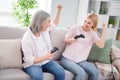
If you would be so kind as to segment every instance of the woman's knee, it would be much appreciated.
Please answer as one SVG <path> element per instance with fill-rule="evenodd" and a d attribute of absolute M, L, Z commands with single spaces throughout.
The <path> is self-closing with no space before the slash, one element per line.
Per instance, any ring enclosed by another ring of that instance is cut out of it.
<path fill-rule="evenodd" d="M 76 74 L 77 75 L 85 77 L 86 73 L 85 71 L 77 71 Z"/>
<path fill-rule="evenodd" d="M 63 67 L 61 66 L 58 67 L 58 65 L 56 71 L 51 72 L 55 75 L 55 79 L 58 80 L 65 80 L 65 71 Z"/>
<path fill-rule="evenodd" d="M 65 76 L 65 69 L 61 66 L 60 65 L 57 69 L 57 72 L 54 74 L 57 76 L 61 76 L 59 75 L 64 76 Z"/>
<path fill-rule="evenodd" d="M 43 73 L 42 69 L 36 66 L 31 66 L 27 68 L 25 68 L 25 72 L 31 76 L 32 80 L 43 80 Z"/>
<path fill-rule="evenodd" d="M 84 80 L 85 76 L 86 76 L 86 72 L 84 71 L 81 71 L 77 72 L 73 75 L 75 75 L 74 80 Z"/>
<path fill-rule="evenodd" d="M 93 76 L 97 76 L 98 78 L 99 74 L 99 70 L 97 69 L 95 69 L 92 73 Z"/>
<path fill-rule="evenodd" d="M 65 75 L 65 71 L 63 67 L 61 65 L 54 61 L 51 61 L 49 65 L 52 65 L 52 67 L 49 67 L 49 70 L 47 67 L 48 71 L 49 72 L 56 76 L 56 77 L 60 77 L 58 78 L 63 77 L 64 79 Z"/>

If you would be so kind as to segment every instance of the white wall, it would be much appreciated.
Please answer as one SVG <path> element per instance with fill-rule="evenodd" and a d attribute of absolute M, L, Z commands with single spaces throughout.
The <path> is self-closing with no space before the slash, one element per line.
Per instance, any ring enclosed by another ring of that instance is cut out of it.
<path fill-rule="evenodd" d="M 77 24 L 78 24 L 82 25 L 85 17 L 86 17 L 88 10 L 88 8 L 89 0 L 80 0 L 79 3 L 78 13 Z"/>
<path fill-rule="evenodd" d="M 78 7 L 79 1 L 80 0 L 52 0 L 51 7 L 51 18 L 53 19 L 56 9 L 56 5 L 60 3 L 60 5 L 61 3 L 63 7 L 60 18 L 60 22 L 58 26 L 63 28 L 64 27 L 70 27 L 77 24 Z"/>

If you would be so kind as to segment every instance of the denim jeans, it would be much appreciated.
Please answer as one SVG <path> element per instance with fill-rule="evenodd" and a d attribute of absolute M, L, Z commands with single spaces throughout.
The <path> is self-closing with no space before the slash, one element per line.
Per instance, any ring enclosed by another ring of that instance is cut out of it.
<path fill-rule="evenodd" d="M 48 72 L 54 75 L 55 76 L 55 80 L 65 80 L 65 72 L 63 67 L 62 67 L 56 62 L 52 60 L 53 61 L 50 61 L 44 65 L 40 66 L 38 66 L 34 65 L 26 68 L 23 70 L 32 77 L 32 80 L 43 80 L 43 72 Z"/>
<path fill-rule="evenodd" d="M 81 63 L 76 63 L 66 58 L 62 57 L 60 63 L 63 67 L 73 73 L 75 77 L 74 76 L 74 80 L 84 80 L 87 72 L 88 76 L 89 74 L 89 79 L 87 80 L 98 80 L 99 72 L 95 65 L 89 62 L 85 61 L 79 62 Z"/>

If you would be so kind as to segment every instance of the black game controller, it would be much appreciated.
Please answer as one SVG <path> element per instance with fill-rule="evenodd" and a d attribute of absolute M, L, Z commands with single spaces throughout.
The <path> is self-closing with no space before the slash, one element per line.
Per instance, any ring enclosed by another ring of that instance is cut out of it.
<path fill-rule="evenodd" d="M 51 53 L 53 53 L 59 50 L 57 47 L 54 47 L 51 51 Z"/>
<path fill-rule="evenodd" d="M 86 37 L 82 34 L 78 35 L 77 35 L 73 38 L 76 39 L 80 38 L 84 38 Z"/>

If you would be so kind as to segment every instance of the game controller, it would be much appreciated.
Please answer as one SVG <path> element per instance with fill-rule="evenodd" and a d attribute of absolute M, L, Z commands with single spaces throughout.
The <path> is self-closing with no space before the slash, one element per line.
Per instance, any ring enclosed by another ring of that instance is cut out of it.
<path fill-rule="evenodd" d="M 57 47 L 54 47 L 51 51 L 51 53 L 53 53 L 59 50 Z"/>
<path fill-rule="evenodd" d="M 77 35 L 73 38 L 76 39 L 80 38 L 84 38 L 86 37 L 82 34 L 78 35 Z"/>

